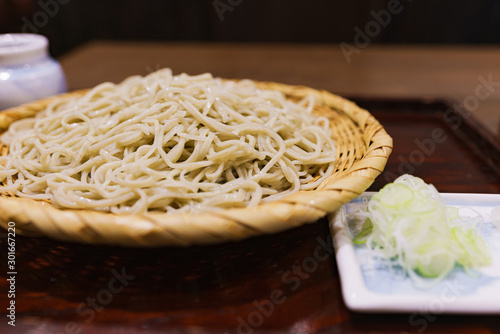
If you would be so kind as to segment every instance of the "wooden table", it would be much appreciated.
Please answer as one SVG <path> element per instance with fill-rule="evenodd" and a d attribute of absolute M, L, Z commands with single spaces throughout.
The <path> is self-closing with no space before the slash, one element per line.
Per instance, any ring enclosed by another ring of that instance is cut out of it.
<path fill-rule="evenodd" d="M 363 314 L 349 311 L 342 300 L 339 278 L 330 240 L 327 219 L 274 235 L 257 237 L 236 243 L 190 248 L 133 249 L 80 245 L 39 238 L 17 237 L 16 327 L 7 326 L 4 314 L 0 326 L 1 333 L 329 333 L 500 333 L 498 316 L 444 315 L 437 312 L 419 312 L 412 314 Z M 318 45 L 237 45 L 121 43 L 96 42 L 87 45 L 61 59 L 72 89 L 86 88 L 104 80 L 119 81 L 131 74 L 145 74 L 159 67 L 170 66 L 176 74 L 183 71 L 192 74 L 209 71 L 218 76 L 278 81 L 322 88 L 354 97 L 357 102 L 370 109 L 394 138 L 395 147 L 384 174 L 378 178 L 371 189 L 376 190 L 405 168 L 413 168 L 412 172 L 437 186 L 441 191 L 500 193 L 499 148 L 497 140 L 472 120 L 464 120 L 457 128 L 444 117 L 451 104 L 438 98 L 445 96 L 462 101 L 475 92 L 480 77 L 500 80 L 500 69 L 495 66 L 500 54 L 500 49 L 490 48 L 368 47 L 347 64 L 338 47 Z M 500 88 L 495 86 L 488 99 L 483 99 L 474 114 L 491 130 L 495 130 L 499 120 Z M 438 144 L 422 163 L 406 164 L 416 149 L 413 140 L 428 138 L 436 128 L 445 130 L 450 140 Z M 2 256 L 0 273 L 1 313 L 5 313 L 7 296 L 6 256 Z M 4 232 L 0 246 L 6 248 Z"/>
<path fill-rule="evenodd" d="M 450 98 L 462 103 L 491 131 L 498 133 L 500 124 L 500 47 L 431 46 L 384 46 L 370 45 L 346 58 L 338 45 L 214 44 L 94 42 L 77 49 L 60 59 L 68 78 L 70 89 L 89 88 L 105 80 L 118 82 L 130 75 L 139 74 L 143 75 L 163 67 L 170 67 L 176 73 L 184 72 L 191 74 L 210 72 L 217 76 L 229 78 L 246 78 L 295 84 L 325 89 L 343 96 L 361 95 L 375 97 L 387 97 Z M 491 87 L 479 88 L 488 77 L 495 83 Z"/>

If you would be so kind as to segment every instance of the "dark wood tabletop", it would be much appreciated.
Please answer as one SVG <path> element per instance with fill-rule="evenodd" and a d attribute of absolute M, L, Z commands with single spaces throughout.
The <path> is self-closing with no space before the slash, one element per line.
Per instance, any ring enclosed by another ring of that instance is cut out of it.
<path fill-rule="evenodd" d="M 6 234 L 2 230 L 0 269 L 0 301 L 1 309 L 0 333 L 326 333 L 500 333 L 499 315 L 445 315 L 437 311 L 427 310 L 398 314 L 356 313 L 347 309 L 342 299 L 340 283 L 326 217 L 318 221 L 274 235 L 259 236 L 236 243 L 180 248 L 136 249 L 106 246 L 93 246 L 61 242 L 43 238 L 16 237 L 15 327 L 8 325 L 8 279 Z M 208 71 L 220 76 L 285 82 L 327 89 L 348 96 L 375 115 L 394 139 L 394 150 L 384 172 L 370 188 L 375 191 L 402 173 L 412 173 L 435 185 L 441 192 L 500 193 L 500 144 L 489 123 L 499 119 L 494 112 L 465 111 L 454 101 L 467 98 L 468 90 L 455 82 L 448 88 L 449 82 L 462 78 L 461 84 L 474 86 L 477 75 L 500 75 L 497 68 L 478 67 L 493 55 L 499 57 L 500 49 L 487 49 L 378 48 L 371 51 L 374 58 L 362 60 L 359 65 L 347 64 L 342 72 L 337 48 L 331 46 L 249 45 L 122 44 L 100 42 L 91 44 L 61 59 L 72 89 L 86 88 L 105 80 L 118 81 L 132 74 L 144 74 L 159 67 L 171 66 L 176 73 L 183 71 L 193 74 Z M 386 76 L 374 77 L 370 66 L 387 67 L 385 55 L 399 61 L 399 73 L 389 71 Z M 447 72 L 453 79 L 436 75 L 447 63 L 439 59 L 441 52 L 450 57 L 459 53 L 464 58 L 450 61 L 464 66 L 448 67 Z M 403 69 L 407 68 L 413 73 L 412 65 L 424 67 L 422 57 L 429 61 L 436 59 L 419 78 L 405 75 Z M 427 86 L 448 86 L 428 95 Z M 415 80 L 419 81 L 420 91 L 411 91 Z M 424 82 L 427 75 L 440 82 Z M 498 102 L 498 93 L 494 91 L 491 99 Z M 383 84 L 388 79 L 400 81 Z"/>

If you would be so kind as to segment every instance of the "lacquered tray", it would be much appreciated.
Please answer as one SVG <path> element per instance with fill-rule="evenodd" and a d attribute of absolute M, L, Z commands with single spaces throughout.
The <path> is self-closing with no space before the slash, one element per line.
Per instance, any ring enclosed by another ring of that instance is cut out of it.
<path fill-rule="evenodd" d="M 467 112 L 457 103 L 451 100 L 439 99 L 399 99 L 351 97 L 359 105 L 370 110 L 394 139 L 394 148 L 384 172 L 373 184 L 369 190 L 379 190 L 385 183 L 393 181 L 400 174 L 409 173 L 423 178 L 429 183 L 438 184 L 440 192 L 459 192 L 500 193 L 500 138 L 487 130 L 474 116 Z"/>
<path fill-rule="evenodd" d="M 104 333 L 210 333 L 277 333 L 316 332 L 363 333 L 419 333 L 500 332 L 498 316 L 476 315 L 445 315 L 440 312 L 408 314 L 373 314 L 348 311 L 343 300 L 326 218 L 316 222 L 271 236 L 258 236 L 241 242 L 188 248 L 132 249 L 82 245 L 37 238 L 17 237 L 16 332 L 40 331 L 46 333 L 64 333 L 66 327 L 75 324 L 81 332 Z M 376 116 L 394 139 L 394 150 L 384 173 L 376 179 L 370 190 L 376 190 L 397 176 L 401 158 L 408 160 L 409 154 L 416 149 L 415 139 L 427 139 L 433 129 L 440 128 L 450 137 L 437 146 L 433 154 L 427 155 L 423 163 L 415 167 L 414 174 L 433 184 L 442 192 L 481 193 L 500 193 L 500 174 L 494 165 L 500 156 L 500 150 L 494 139 L 471 118 L 467 120 L 456 109 L 449 112 L 463 120 L 456 128 L 442 119 L 450 105 L 447 100 L 377 99 L 350 97 Z M 115 276 L 113 270 L 132 276 L 124 287 L 107 302 L 108 285 Z M 7 291 L 6 257 L 1 257 L 0 289 Z M 87 298 L 101 299 L 107 304 L 96 310 L 87 306 Z M 13 329 L 2 320 L 0 327 L 2 333 Z M 0 295 L 0 305 L 7 305 L 7 292 Z M 4 248 L 6 237 L 4 233 L 1 241 Z"/>

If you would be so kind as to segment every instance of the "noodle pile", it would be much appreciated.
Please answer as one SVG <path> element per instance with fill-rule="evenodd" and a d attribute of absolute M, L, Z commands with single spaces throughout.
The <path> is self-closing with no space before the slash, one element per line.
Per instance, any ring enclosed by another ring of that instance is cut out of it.
<path fill-rule="evenodd" d="M 290 101 L 279 91 L 257 89 L 253 81 L 232 82 L 214 78 L 209 74 L 191 76 L 184 74 L 173 76 L 169 69 L 163 69 L 145 77 L 133 76 L 119 84 L 103 83 L 78 98 L 58 98 L 34 117 L 15 121 L 0 139 L 9 149 L 8 155 L 0 157 L 0 193 L 50 201 L 54 206 L 62 208 L 99 210 L 117 213 L 134 214 L 152 211 L 166 212 L 249 206 L 281 198 L 296 191 L 314 189 L 334 171 L 335 146 L 331 138 L 329 122 L 326 118 L 313 115 L 314 99 L 309 97 L 299 102 Z"/>

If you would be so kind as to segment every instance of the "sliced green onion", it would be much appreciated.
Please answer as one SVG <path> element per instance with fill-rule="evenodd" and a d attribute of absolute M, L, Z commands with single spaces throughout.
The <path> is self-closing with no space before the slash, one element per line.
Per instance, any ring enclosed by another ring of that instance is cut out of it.
<path fill-rule="evenodd" d="M 365 244 L 367 241 L 369 236 L 372 234 L 373 228 L 372 226 L 368 227 L 369 228 L 364 229 L 353 238 L 353 242 L 357 244 Z"/>
<path fill-rule="evenodd" d="M 460 217 L 458 208 L 446 206 L 434 186 L 426 184 L 422 179 L 409 175 L 403 175 L 374 194 L 365 206 L 355 216 L 365 218 L 363 227 L 357 229 L 358 233 L 353 238 L 354 243 L 361 245 L 365 244 L 373 251 L 373 255 L 391 264 L 394 268 L 401 267 L 419 286 L 430 286 L 441 280 L 457 265 L 461 266 L 468 272 L 491 263 L 491 252 L 485 242 L 476 229 L 477 217 Z"/>

